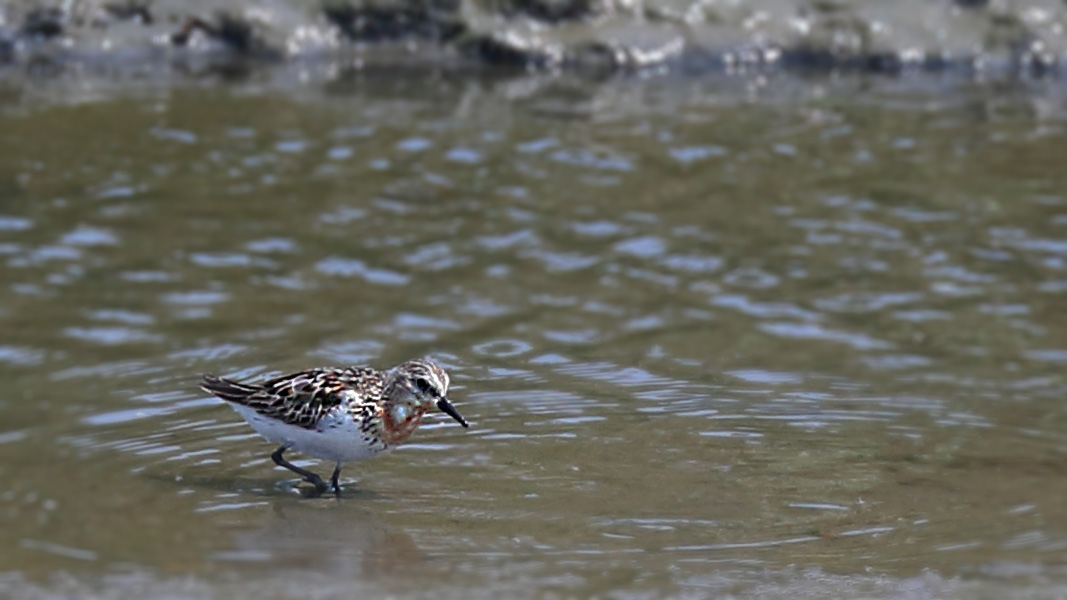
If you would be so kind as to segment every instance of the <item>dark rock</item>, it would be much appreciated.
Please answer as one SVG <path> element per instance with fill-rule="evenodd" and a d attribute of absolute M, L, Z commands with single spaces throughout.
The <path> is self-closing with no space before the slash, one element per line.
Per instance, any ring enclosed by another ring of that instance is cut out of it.
<path fill-rule="evenodd" d="M 808 46 L 799 46 L 782 49 L 780 63 L 784 67 L 793 69 L 826 71 L 835 70 L 860 71 L 869 73 L 894 74 L 901 72 L 905 66 L 903 59 L 897 54 L 889 52 L 858 52 L 854 53 L 836 52 L 830 49 Z"/>
<path fill-rule="evenodd" d="M 323 15 L 350 40 L 372 42 L 394 40 L 413 37 L 444 42 L 455 38 L 463 33 L 466 29 L 464 25 L 456 19 L 454 12 L 435 11 L 429 2 L 412 2 L 389 6 L 370 5 L 357 7 L 347 3 L 333 2 L 323 7 Z"/>
<path fill-rule="evenodd" d="M 505 0 L 495 9 L 502 15 L 508 17 L 525 17 L 553 24 L 571 21 L 584 20 L 602 12 L 602 5 L 594 0 Z"/>
<path fill-rule="evenodd" d="M 470 35 L 456 45 L 462 54 L 484 63 L 497 66 L 533 68 L 541 68 L 558 66 L 562 62 L 563 56 L 558 52 L 553 52 L 551 48 L 542 45 L 532 44 L 522 44 L 517 40 L 509 39 L 493 35 Z"/>
<path fill-rule="evenodd" d="M 13 62 L 15 55 L 15 43 L 13 39 L 6 30 L 0 28 L 0 65 L 7 64 Z"/>
<path fill-rule="evenodd" d="M 242 55 L 264 58 L 276 58 L 280 56 L 280 52 L 271 48 L 256 36 L 254 28 L 247 21 L 223 12 L 216 16 L 215 22 L 210 22 L 198 17 L 192 17 L 187 19 L 180 30 L 171 35 L 171 42 L 176 46 L 187 46 L 193 34 L 198 32 L 222 44 L 227 48 Z"/>
<path fill-rule="evenodd" d="M 529 54 L 511 45 L 505 43 L 491 36 L 478 36 L 465 41 L 462 47 L 464 53 L 491 64 L 515 66 L 525 66 L 531 62 L 532 58 Z"/>
<path fill-rule="evenodd" d="M 153 23 L 154 19 L 147 3 L 137 0 L 128 0 L 125 2 L 108 3 L 103 5 L 104 11 L 112 18 L 119 21 L 125 21 L 136 20 L 145 25 L 149 25 Z"/>
<path fill-rule="evenodd" d="M 32 10 L 27 14 L 19 31 L 20 35 L 31 37 L 50 38 L 62 35 L 64 31 L 64 14 L 62 10 L 54 8 L 37 8 Z"/>

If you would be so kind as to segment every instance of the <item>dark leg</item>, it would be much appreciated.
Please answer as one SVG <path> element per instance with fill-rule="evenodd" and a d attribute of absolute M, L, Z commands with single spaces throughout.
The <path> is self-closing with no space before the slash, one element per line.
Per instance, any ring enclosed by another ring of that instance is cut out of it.
<path fill-rule="evenodd" d="M 335 494 L 339 496 L 340 494 L 339 477 L 342 466 L 342 464 L 339 460 L 336 465 L 332 475 L 330 481 L 333 487 Z"/>
<path fill-rule="evenodd" d="M 319 493 L 325 492 L 328 488 L 327 486 L 318 475 L 294 465 L 285 460 L 282 455 L 288 448 L 283 445 L 278 448 L 271 456 L 274 462 L 278 465 L 286 468 L 298 474 L 305 480 L 313 484 Z"/>

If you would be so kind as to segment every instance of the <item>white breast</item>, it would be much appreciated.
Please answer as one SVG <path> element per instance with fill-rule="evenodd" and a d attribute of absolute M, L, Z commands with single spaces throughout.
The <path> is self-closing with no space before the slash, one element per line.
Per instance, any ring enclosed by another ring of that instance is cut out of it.
<path fill-rule="evenodd" d="M 260 435 L 271 442 L 288 447 L 296 451 L 318 458 L 342 462 L 365 460 L 379 455 L 389 449 L 379 440 L 375 440 L 359 430 L 358 425 L 346 411 L 333 411 L 323 418 L 317 429 L 307 429 L 287 424 L 261 415 L 251 408 L 242 405 L 230 404 Z"/>

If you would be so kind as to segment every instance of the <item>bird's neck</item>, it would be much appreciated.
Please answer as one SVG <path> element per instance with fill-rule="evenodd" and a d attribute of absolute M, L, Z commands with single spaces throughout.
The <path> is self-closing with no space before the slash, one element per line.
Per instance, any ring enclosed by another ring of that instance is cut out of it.
<path fill-rule="evenodd" d="M 402 443 L 411 436 L 420 424 L 425 409 L 407 395 L 400 394 L 387 396 L 386 401 L 382 407 L 382 438 L 385 443 L 391 445 Z"/>

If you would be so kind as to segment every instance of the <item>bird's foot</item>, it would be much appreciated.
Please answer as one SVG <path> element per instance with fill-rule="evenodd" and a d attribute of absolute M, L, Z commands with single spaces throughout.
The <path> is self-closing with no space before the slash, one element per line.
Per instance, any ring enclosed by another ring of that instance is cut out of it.
<path fill-rule="evenodd" d="M 318 476 L 313 474 L 309 477 L 304 479 L 313 485 L 314 485 L 318 494 L 322 494 L 329 490 L 329 486 Z"/>

